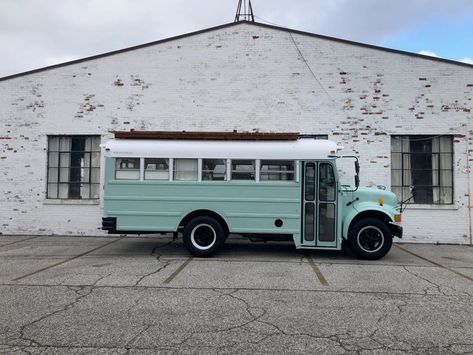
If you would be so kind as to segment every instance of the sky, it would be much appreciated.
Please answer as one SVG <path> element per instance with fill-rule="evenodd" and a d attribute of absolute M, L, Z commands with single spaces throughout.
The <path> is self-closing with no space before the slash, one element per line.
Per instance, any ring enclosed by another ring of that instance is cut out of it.
<path fill-rule="evenodd" d="M 59 63 L 162 39 L 231 22 L 234 18 L 238 0 L 0 0 L 0 77 Z M 349 40 L 455 60 L 473 64 L 473 0 L 252 0 L 256 21 Z"/>

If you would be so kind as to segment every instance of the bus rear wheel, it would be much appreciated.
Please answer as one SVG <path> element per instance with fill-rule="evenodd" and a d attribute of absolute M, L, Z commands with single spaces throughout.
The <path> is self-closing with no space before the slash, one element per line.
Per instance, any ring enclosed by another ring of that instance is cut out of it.
<path fill-rule="evenodd" d="M 391 248 L 392 244 L 392 234 L 389 228 L 383 221 L 373 218 L 364 218 L 354 224 L 350 229 L 348 237 L 348 245 L 350 249 L 358 258 L 368 260 L 376 260 L 385 256 Z"/>
<path fill-rule="evenodd" d="M 208 216 L 200 216 L 192 219 L 185 226 L 183 232 L 183 243 L 187 250 L 192 254 L 199 257 L 209 257 L 215 254 L 223 244 L 225 240 L 225 231 L 221 224 L 213 218 Z"/>

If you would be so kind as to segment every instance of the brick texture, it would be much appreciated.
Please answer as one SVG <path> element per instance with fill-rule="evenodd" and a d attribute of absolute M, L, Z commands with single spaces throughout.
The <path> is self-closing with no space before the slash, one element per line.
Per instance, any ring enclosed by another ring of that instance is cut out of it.
<path fill-rule="evenodd" d="M 325 134 L 345 147 L 344 154 L 359 154 L 362 172 L 361 183 L 367 186 L 385 185 L 390 188 L 390 135 L 409 134 L 456 134 L 454 146 L 454 206 L 444 207 L 408 208 L 404 214 L 405 240 L 410 241 L 470 244 L 471 222 L 468 207 L 468 195 L 473 193 L 473 124 L 472 120 L 473 68 L 400 54 L 244 23 L 101 58 L 0 81 L 0 231 L 4 234 L 39 234 L 100 235 L 101 205 L 52 205 L 46 203 L 47 134 L 102 134 L 103 140 L 109 138 L 111 130 L 180 130 L 293 132 Z"/>

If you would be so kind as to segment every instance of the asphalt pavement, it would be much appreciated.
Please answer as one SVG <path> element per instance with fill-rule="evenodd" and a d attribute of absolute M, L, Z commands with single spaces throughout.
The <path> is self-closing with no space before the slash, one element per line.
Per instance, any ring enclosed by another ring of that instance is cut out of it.
<path fill-rule="evenodd" d="M 223 250 L 214 257 L 206 259 L 192 257 L 183 247 L 180 239 L 174 241 L 170 236 L 152 236 L 145 237 L 106 238 L 55 236 L 0 236 L 0 353 L 11 354 L 108 354 L 195 353 L 224 354 L 246 353 L 337 354 L 446 354 L 473 353 L 473 248 L 469 246 L 411 244 L 396 244 L 386 257 L 377 261 L 363 261 L 337 252 L 297 251 L 291 243 L 252 243 L 238 236 L 231 236 Z"/>

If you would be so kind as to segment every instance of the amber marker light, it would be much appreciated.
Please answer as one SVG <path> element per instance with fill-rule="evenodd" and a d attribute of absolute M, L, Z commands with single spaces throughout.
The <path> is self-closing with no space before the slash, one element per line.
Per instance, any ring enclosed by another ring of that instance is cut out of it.
<path fill-rule="evenodd" d="M 383 206 L 384 202 L 383 198 L 381 197 L 379 197 L 378 202 L 380 206 Z"/>
<path fill-rule="evenodd" d="M 401 214 L 396 214 L 398 215 L 394 215 L 394 221 L 397 222 L 401 222 Z"/>

